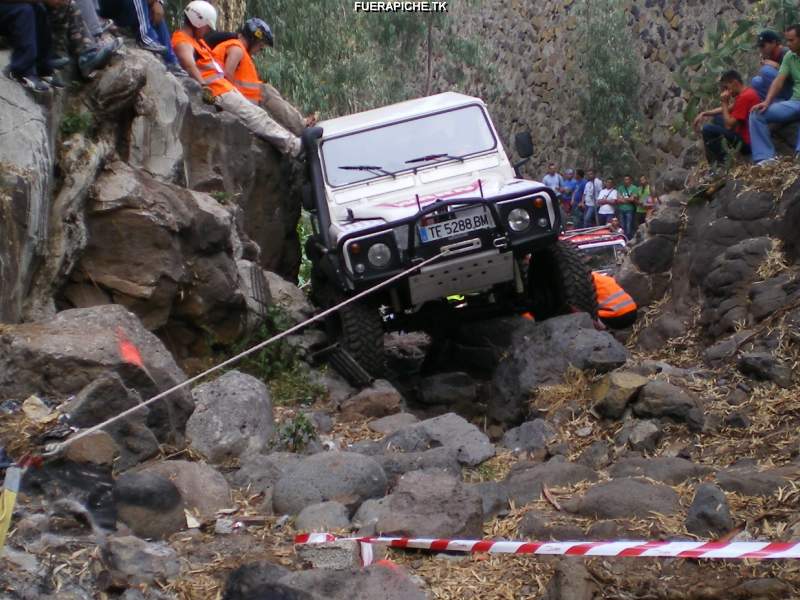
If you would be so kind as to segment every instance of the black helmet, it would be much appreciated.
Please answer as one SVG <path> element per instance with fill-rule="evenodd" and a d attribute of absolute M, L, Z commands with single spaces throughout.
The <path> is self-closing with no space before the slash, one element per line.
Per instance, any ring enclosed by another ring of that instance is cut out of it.
<path fill-rule="evenodd" d="M 274 45 L 274 38 L 270 27 L 266 22 L 259 18 L 250 18 L 245 23 L 241 31 L 242 35 L 251 43 L 258 42 L 262 42 L 271 47 Z"/>

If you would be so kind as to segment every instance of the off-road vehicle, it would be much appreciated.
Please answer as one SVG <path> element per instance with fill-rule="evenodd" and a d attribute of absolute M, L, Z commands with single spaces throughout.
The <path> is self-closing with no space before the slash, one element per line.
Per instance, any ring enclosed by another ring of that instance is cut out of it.
<path fill-rule="evenodd" d="M 328 333 L 369 373 L 379 377 L 384 368 L 383 333 L 390 330 L 442 332 L 444 325 L 503 314 L 530 312 L 539 320 L 576 309 L 596 314 L 596 296 L 590 273 L 574 245 L 559 241 L 561 218 L 555 193 L 540 183 L 521 179 L 517 170 L 533 153 L 530 134 L 516 135 L 517 151 L 523 159 L 512 167 L 481 99 L 456 93 L 443 93 L 322 122 L 302 135 L 310 179 L 304 190 L 303 205 L 310 212 L 313 232 L 305 246 L 312 265 L 312 299 L 322 307 L 331 306 L 445 250 L 447 255 L 381 290 L 340 310 L 328 323 Z"/>
<path fill-rule="evenodd" d="M 613 276 L 627 254 L 627 239 L 621 231 L 614 232 L 609 225 L 567 230 L 559 238 L 577 247 L 584 256 L 584 261 L 591 270 Z"/>

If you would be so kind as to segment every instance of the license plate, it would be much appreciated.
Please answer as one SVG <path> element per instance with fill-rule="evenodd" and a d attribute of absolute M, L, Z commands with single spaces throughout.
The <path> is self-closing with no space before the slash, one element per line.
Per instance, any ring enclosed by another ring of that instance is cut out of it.
<path fill-rule="evenodd" d="M 493 220 L 489 211 L 484 206 L 452 213 L 452 218 L 436 223 L 432 223 L 418 226 L 420 238 L 423 243 L 454 237 L 472 232 L 478 230 L 489 228 L 494 226 Z"/>

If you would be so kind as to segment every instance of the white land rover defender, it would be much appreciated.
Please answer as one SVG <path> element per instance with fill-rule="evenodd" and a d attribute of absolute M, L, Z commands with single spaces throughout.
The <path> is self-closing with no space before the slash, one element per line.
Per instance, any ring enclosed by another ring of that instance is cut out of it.
<path fill-rule="evenodd" d="M 449 324 L 498 315 L 531 311 L 538 320 L 577 309 L 596 315 L 596 296 L 590 273 L 574 245 L 559 241 L 561 218 L 554 193 L 540 183 L 520 179 L 517 170 L 533 152 L 530 134 L 518 134 L 515 145 L 523 160 L 512 167 L 481 99 L 456 93 L 445 93 L 325 121 L 302 135 L 310 179 L 304 190 L 303 206 L 311 213 L 313 232 L 305 246 L 312 265 L 312 298 L 322 307 L 330 306 L 446 250 L 447 255 L 367 297 L 343 308 L 327 324 L 329 334 L 372 376 L 380 376 L 384 368 L 383 333 L 388 330 L 424 330 L 440 335 Z"/>

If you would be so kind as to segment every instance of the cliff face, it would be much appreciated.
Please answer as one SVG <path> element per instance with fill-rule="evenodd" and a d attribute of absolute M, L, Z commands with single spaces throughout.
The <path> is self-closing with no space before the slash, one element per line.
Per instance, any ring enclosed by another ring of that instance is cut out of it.
<path fill-rule="evenodd" d="M 530 173 L 539 173 L 548 161 L 554 160 L 563 165 L 573 165 L 580 162 L 576 149 L 581 130 L 575 111 L 575 84 L 568 78 L 576 60 L 575 49 L 570 45 L 577 23 L 575 0 L 485 0 L 476 8 L 453 6 L 459 32 L 480 38 L 489 49 L 488 56 L 496 72 L 502 90 L 497 97 L 485 82 L 472 82 L 469 90 L 489 100 L 493 116 L 505 140 L 510 142 L 517 131 L 531 129 L 535 144 L 535 155 L 530 168 Z M 715 27 L 719 17 L 731 21 L 744 16 L 750 3 L 742 0 L 730 2 L 720 0 L 702 1 L 633 0 L 627 3 L 628 21 L 634 39 L 630 47 L 620 48 L 620 52 L 633 52 L 641 57 L 641 89 L 639 101 L 643 115 L 643 142 L 638 153 L 643 168 L 655 176 L 663 166 L 675 163 L 695 140 L 670 131 L 671 126 L 684 109 L 687 102 L 673 79 L 682 58 L 701 49 L 707 29 Z"/>
<path fill-rule="evenodd" d="M 255 140 L 242 124 L 199 100 L 199 86 L 167 73 L 161 61 L 146 52 L 129 48 L 92 81 L 35 99 L 6 77 L 0 80 L 0 323 L 49 319 L 59 310 L 120 303 L 139 316 L 149 329 L 179 341 L 175 350 L 195 345 L 202 339 L 231 341 L 248 322 L 246 290 L 255 265 L 291 278 L 296 277 L 300 257 L 296 228 L 300 202 L 291 187 L 294 171 L 269 144 Z M 8 52 L 0 54 L 7 63 Z"/>

